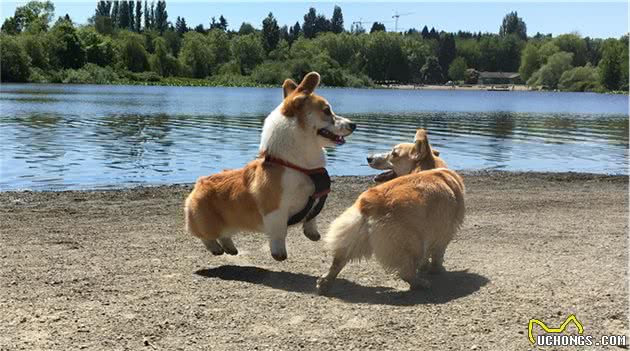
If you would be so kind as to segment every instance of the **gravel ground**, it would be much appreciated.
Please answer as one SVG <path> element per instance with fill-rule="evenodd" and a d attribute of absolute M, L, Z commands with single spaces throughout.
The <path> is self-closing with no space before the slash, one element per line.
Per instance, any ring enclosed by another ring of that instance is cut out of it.
<path fill-rule="evenodd" d="M 383 271 L 375 261 L 349 264 L 327 298 L 315 295 L 315 278 L 326 271 L 332 259 L 319 244 L 307 240 L 296 226 L 290 229 L 288 244 L 289 259 L 279 264 L 271 258 L 264 234 L 242 234 L 234 238 L 240 255 L 215 257 L 183 230 L 183 201 L 192 187 L 182 185 L 107 191 L 33 192 L 0 192 L 0 350 L 197 350 L 357 350 L 521 350 L 531 348 L 527 336 L 528 319 L 537 318 L 554 327 L 562 323 L 568 314 L 575 313 L 589 335 L 626 334 L 628 329 L 628 177 L 563 174 L 477 172 L 464 174 L 467 190 L 467 217 L 463 228 L 447 250 L 445 265 L 449 272 L 433 279 L 432 289 L 409 293 L 404 283 Z M 363 177 L 336 177 L 331 194 L 319 220 L 321 232 L 372 183 Z"/>

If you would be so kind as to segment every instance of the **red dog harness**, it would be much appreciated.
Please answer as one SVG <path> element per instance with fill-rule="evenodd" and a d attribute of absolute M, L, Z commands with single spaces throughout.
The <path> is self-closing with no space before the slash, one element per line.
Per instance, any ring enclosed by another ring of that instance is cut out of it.
<path fill-rule="evenodd" d="M 331 180 L 327 171 L 325 168 L 306 169 L 278 158 L 270 156 L 265 156 L 263 162 L 273 164 L 279 165 L 293 169 L 306 175 L 311 179 L 315 187 L 315 192 L 309 196 L 307 203 L 303 209 L 289 218 L 288 225 L 296 224 L 303 221 L 309 221 L 317 216 L 321 211 L 325 203 L 328 194 L 331 190 Z"/>

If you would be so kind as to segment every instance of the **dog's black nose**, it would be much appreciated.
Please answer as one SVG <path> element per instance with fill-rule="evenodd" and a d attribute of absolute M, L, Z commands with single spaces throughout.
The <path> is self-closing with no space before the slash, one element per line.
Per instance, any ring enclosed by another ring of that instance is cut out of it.
<path fill-rule="evenodd" d="M 353 131 L 356 129 L 356 123 L 350 123 L 349 126 L 352 132 Z"/>
<path fill-rule="evenodd" d="M 367 161 L 368 163 L 372 163 L 373 159 L 373 157 L 367 157 Z"/>

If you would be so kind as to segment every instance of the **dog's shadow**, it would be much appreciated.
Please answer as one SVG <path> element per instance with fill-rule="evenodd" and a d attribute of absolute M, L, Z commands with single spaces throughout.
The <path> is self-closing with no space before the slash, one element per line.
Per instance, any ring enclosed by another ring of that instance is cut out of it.
<path fill-rule="evenodd" d="M 470 273 L 464 270 L 447 272 L 430 278 L 432 285 L 429 289 L 413 291 L 400 291 L 389 287 L 377 286 L 363 286 L 345 279 L 337 279 L 327 296 L 353 303 L 361 303 L 391 305 L 441 304 L 469 295 L 477 291 L 489 282 L 487 278 L 475 273 Z M 262 285 L 272 288 L 292 292 L 311 294 L 316 294 L 316 281 L 317 277 L 305 274 L 288 272 L 283 271 L 279 272 L 257 267 L 245 266 L 226 265 L 220 267 L 198 270 L 195 274 L 209 278 L 218 278 L 223 280 L 238 281 Z"/>

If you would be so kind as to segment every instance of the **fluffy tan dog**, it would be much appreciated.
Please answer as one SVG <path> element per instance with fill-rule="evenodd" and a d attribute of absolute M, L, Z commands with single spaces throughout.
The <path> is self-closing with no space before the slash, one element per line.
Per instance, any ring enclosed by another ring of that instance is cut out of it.
<path fill-rule="evenodd" d="M 465 213 L 464 194 L 465 190 L 462 178 L 455 172 L 446 168 L 446 163 L 432 151 L 425 129 L 420 129 L 416 132 L 415 143 L 398 144 L 388 153 L 367 157 L 370 167 L 389 170 L 374 179 L 385 182 L 362 193 L 353 205 L 333 222 L 325 238 L 325 242 L 333 254 L 333 262 L 328 273 L 318 279 L 317 288 L 320 294 L 326 293 L 339 273 L 349 261 L 370 258 L 373 254 L 386 270 L 395 272 L 414 289 L 429 286 L 429 282 L 420 274 L 427 270 L 434 273 L 444 271 L 443 260 L 446 247 L 461 226 Z"/>

